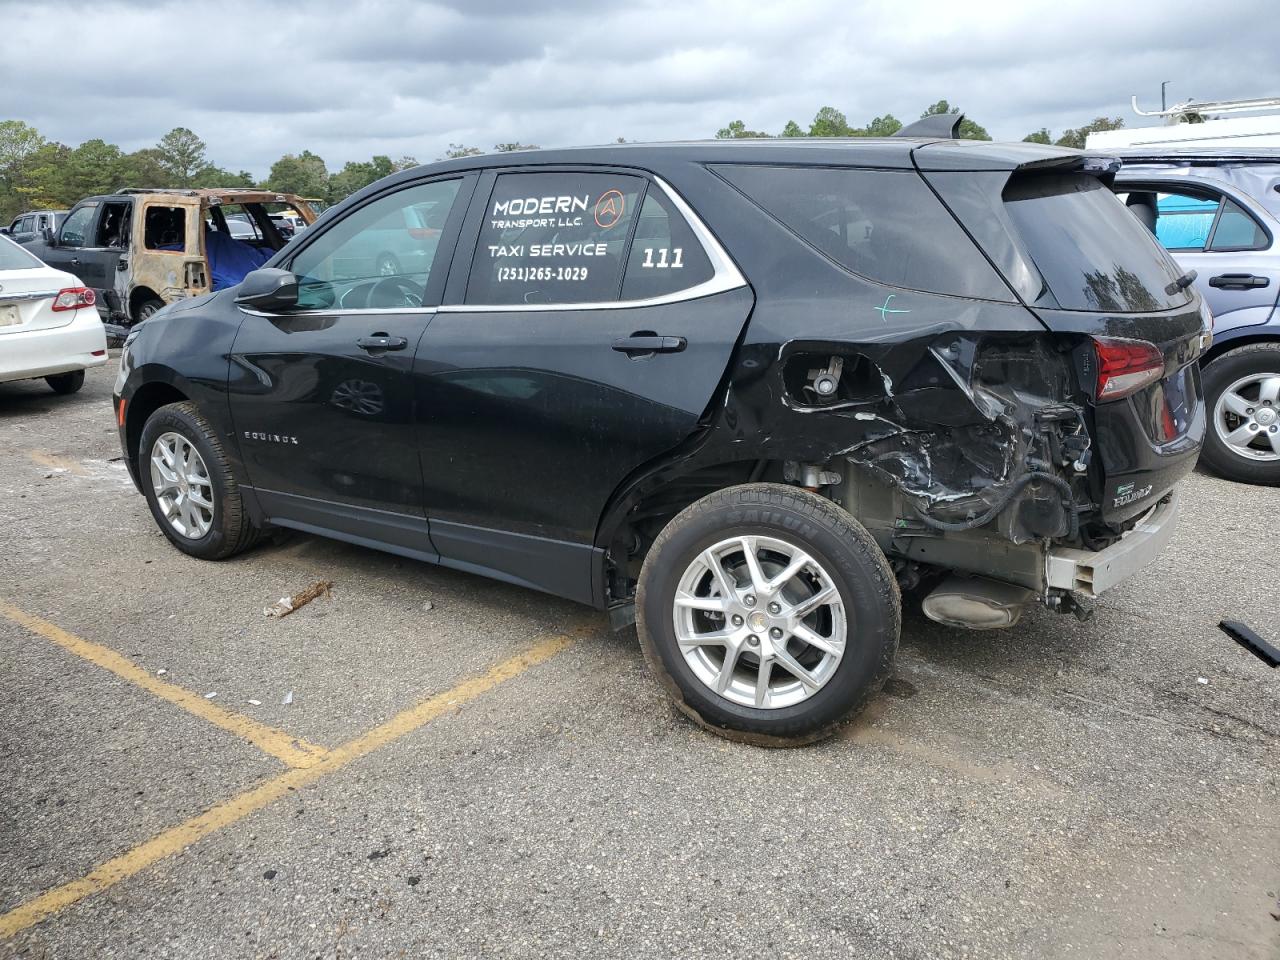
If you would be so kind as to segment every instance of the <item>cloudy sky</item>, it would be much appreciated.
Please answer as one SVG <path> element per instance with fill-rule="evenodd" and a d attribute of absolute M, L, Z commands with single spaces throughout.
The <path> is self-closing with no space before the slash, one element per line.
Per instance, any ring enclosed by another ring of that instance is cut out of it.
<path fill-rule="evenodd" d="M 528 0 L 441 0 L 432 4 L 413 0 L 150 2 L 0 1 L 0 119 L 18 118 L 68 145 L 99 136 L 128 150 L 152 144 L 174 125 L 191 127 L 208 143 L 210 161 L 261 176 L 282 153 L 311 149 L 333 168 L 378 153 L 432 160 L 454 142 L 481 147 L 513 139 L 542 146 L 707 137 L 734 118 L 752 128 L 776 133 L 791 118 L 806 126 L 819 106 L 833 105 L 859 125 L 879 113 L 914 119 L 927 104 L 946 97 L 1000 139 L 1018 139 L 1044 125 L 1056 133 L 1105 113 L 1141 125 L 1128 103 L 1134 93 L 1145 107 L 1158 107 L 1161 80 L 1170 80 L 1170 100 L 1280 96 L 1280 19 L 1266 0 L 1205 3 L 1135 0 L 1110 4 L 1106 21 L 1087 3 L 788 0 L 784 2 Z"/>

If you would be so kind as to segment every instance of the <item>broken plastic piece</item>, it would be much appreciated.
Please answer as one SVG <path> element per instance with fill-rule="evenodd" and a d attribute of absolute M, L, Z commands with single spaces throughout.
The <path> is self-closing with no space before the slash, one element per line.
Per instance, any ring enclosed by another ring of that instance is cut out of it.
<path fill-rule="evenodd" d="M 261 701 L 254 699 L 248 699 L 247 703 L 254 706 L 261 706 Z"/>
<path fill-rule="evenodd" d="M 213 699 L 217 697 L 217 691 L 212 691 L 205 694 L 204 697 L 205 699 L 209 700 Z"/>
<path fill-rule="evenodd" d="M 328 597 L 333 586 L 333 581 L 318 581 L 306 589 L 290 597 L 283 597 L 270 606 L 264 609 L 264 615 L 268 617 L 280 618 L 286 616 L 309 603 L 321 595 Z"/>
<path fill-rule="evenodd" d="M 1280 667 L 1280 650 L 1266 641 L 1246 625 L 1241 622 L 1236 621 L 1222 620 L 1219 625 L 1224 632 L 1242 646 L 1273 668 Z"/>
<path fill-rule="evenodd" d="M 168 672 L 166 668 L 161 668 L 156 671 L 157 676 L 164 676 Z"/>
<path fill-rule="evenodd" d="M 284 705 L 288 705 L 292 704 L 294 700 L 294 696 L 293 691 L 288 691 L 282 699 L 281 704 Z"/>

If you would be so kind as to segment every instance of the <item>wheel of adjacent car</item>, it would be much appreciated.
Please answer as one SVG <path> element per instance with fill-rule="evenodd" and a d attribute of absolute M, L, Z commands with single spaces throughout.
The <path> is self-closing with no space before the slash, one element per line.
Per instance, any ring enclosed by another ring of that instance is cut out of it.
<path fill-rule="evenodd" d="M 636 596 L 637 629 L 647 661 L 682 711 L 711 731 L 735 739 L 767 745 L 800 745 L 828 736 L 841 721 L 860 709 L 889 677 L 900 634 L 901 603 L 894 575 L 876 542 L 847 512 L 813 493 L 778 484 L 749 484 L 718 491 L 689 506 L 664 528 L 644 561 Z"/>
<path fill-rule="evenodd" d="M 1213 469 L 1226 478 L 1246 483 L 1280 485 L 1280 343 L 1261 343 L 1244 346 L 1220 355 L 1204 368 L 1204 382 L 1206 404 L 1210 421 L 1202 458 Z"/>
<path fill-rule="evenodd" d="M 47 384 L 57 393 L 63 395 L 69 395 L 78 392 L 83 386 L 85 379 L 85 370 L 78 370 L 60 374 L 52 375 L 45 378 Z"/>
<path fill-rule="evenodd" d="M 164 306 L 164 302 L 156 298 L 150 298 L 141 302 L 135 309 L 133 318 L 135 323 L 139 323 L 149 318 Z"/>
<path fill-rule="evenodd" d="M 161 407 L 150 416 L 142 431 L 139 448 L 139 471 L 145 496 L 155 521 L 170 541 L 182 551 L 198 558 L 214 560 L 229 557 L 250 547 L 259 535 L 250 522 L 219 437 L 192 402 L 182 402 Z"/>

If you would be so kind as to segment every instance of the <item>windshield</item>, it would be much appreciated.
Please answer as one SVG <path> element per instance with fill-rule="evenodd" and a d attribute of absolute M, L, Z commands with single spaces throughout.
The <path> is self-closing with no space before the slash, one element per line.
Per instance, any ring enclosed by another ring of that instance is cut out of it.
<path fill-rule="evenodd" d="M 1011 178 L 1003 193 L 1005 207 L 1046 285 L 1034 305 L 1064 309 L 1119 313 L 1152 312 L 1183 306 L 1191 300 L 1191 291 L 1172 286 L 1182 272 L 1146 228 L 1097 178 L 1081 174 L 1049 175 L 1037 174 Z"/>
<path fill-rule="evenodd" d="M 5 237 L 0 237 L 0 270 L 17 270 L 38 268 L 43 266 L 42 261 L 26 251 L 22 247 Z"/>

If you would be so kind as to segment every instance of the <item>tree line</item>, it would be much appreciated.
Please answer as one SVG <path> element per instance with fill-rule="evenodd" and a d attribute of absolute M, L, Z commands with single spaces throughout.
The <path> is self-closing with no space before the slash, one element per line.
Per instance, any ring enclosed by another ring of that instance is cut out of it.
<path fill-rule="evenodd" d="M 265 179 L 259 180 L 246 170 L 232 172 L 208 161 L 206 143 L 187 127 L 177 127 L 167 133 L 153 146 L 129 152 L 101 139 L 92 139 L 73 147 L 47 139 L 34 127 L 20 120 L 0 120 L 0 226 L 28 209 L 67 208 L 86 196 L 109 193 L 125 187 L 176 188 L 258 187 L 334 203 L 389 174 L 418 165 L 416 158 L 375 155 L 367 161 L 351 161 L 331 172 L 322 158 L 309 150 L 286 154 L 274 163 Z M 483 150 L 452 143 L 445 157 L 479 155 Z M 537 149 L 534 145 L 513 142 L 496 144 L 495 151 Z"/>
<path fill-rule="evenodd" d="M 123 187 L 187 188 L 258 187 L 334 203 L 384 176 L 419 164 L 415 157 L 376 155 L 365 161 L 349 161 L 331 172 L 322 157 L 308 150 L 285 154 L 272 165 L 267 177 L 259 182 L 247 170 L 229 171 L 207 160 L 207 146 L 192 130 L 179 126 L 168 132 L 153 146 L 127 153 L 102 139 L 92 139 L 73 147 L 47 139 L 34 127 L 20 120 L 0 120 L 0 224 L 6 224 L 16 215 L 29 209 L 68 208 L 83 197 L 112 192 Z M 821 107 L 807 128 L 789 120 L 776 137 L 858 137 L 891 136 L 905 125 L 891 114 L 875 117 L 862 126 L 852 126 L 845 113 L 831 106 Z M 1080 128 L 1068 129 L 1055 139 L 1046 127 L 1028 134 L 1023 141 L 1083 148 L 1088 132 L 1122 128 L 1123 119 L 1100 117 Z M 748 129 L 743 120 L 733 120 L 714 134 L 718 138 L 771 137 L 776 135 Z M 962 139 L 991 140 L 986 129 L 966 116 L 958 130 Z M 451 143 L 440 160 L 483 154 L 479 147 Z M 958 108 L 942 99 L 926 108 L 921 116 L 960 113 Z M 494 144 L 494 152 L 537 149 L 537 145 L 514 141 Z"/>
<path fill-rule="evenodd" d="M 832 106 L 820 107 L 807 129 L 791 119 L 778 134 L 748 129 L 743 120 L 734 120 L 714 134 L 719 139 L 791 137 L 885 137 L 894 135 L 904 127 L 904 123 L 891 114 L 875 117 L 862 126 L 852 126 L 845 113 Z M 1048 128 L 1043 127 L 1025 136 L 1023 141 L 1083 149 L 1088 133 L 1120 129 L 1125 125 L 1122 118 L 1099 117 L 1079 128 L 1068 128 L 1055 140 Z M 962 120 L 958 133 L 961 139 L 992 140 L 991 136 L 983 126 L 967 117 Z M 935 115 L 958 115 L 961 110 L 943 99 L 927 107 L 920 115 L 921 119 Z"/>

